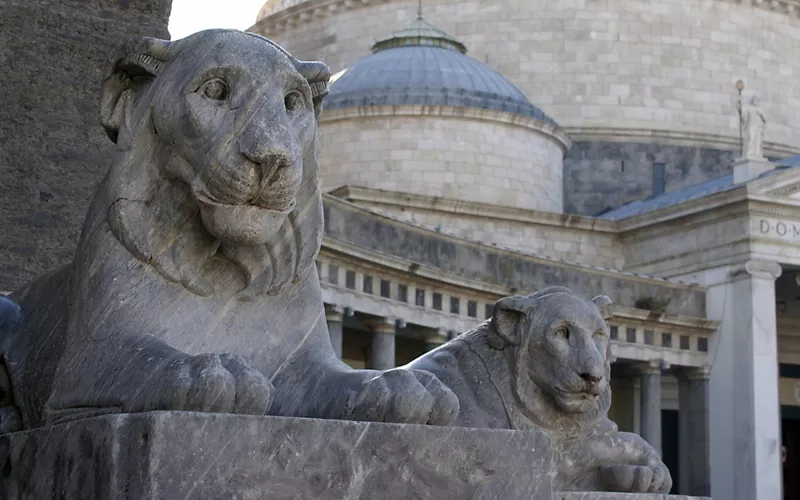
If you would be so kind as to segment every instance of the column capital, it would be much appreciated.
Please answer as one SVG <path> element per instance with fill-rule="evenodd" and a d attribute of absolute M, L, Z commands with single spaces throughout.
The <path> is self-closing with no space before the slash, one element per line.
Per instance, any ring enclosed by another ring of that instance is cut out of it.
<path fill-rule="evenodd" d="M 325 303 L 325 310 L 326 320 L 329 322 L 343 322 L 345 316 L 343 307 L 335 304 L 329 304 Z"/>
<path fill-rule="evenodd" d="M 732 268 L 730 272 L 730 276 L 736 278 L 744 275 L 748 275 L 756 279 L 775 280 L 781 276 L 782 272 L 782 268 L 778 263 L 761 260 L 749 260 Z"/>
<path fill-rule="evenodd" d="M 662 371 L 669 369 L 670 365 L 666 362 L 660 359 L 654 359 L 647 362 L 636 363 L 635 365 L 637 370 L 640 374 L 661 374 Z"/>
<path fill-rule="evenodd" d="M 689 380 L 708 380 L 710 377 L 710 366 L 704 366 L 702 367 L 681 367 L 678 369 L 676 374 L 678 378 Z"/>
<path fill-rule="evenodd" d="M 372 318 L 361 318 L 361 323 L 371 329 L 375 333 L 382 333 L 395 334 L 397 327 L 397 319 L 390 317 L 376 317 Z"/>

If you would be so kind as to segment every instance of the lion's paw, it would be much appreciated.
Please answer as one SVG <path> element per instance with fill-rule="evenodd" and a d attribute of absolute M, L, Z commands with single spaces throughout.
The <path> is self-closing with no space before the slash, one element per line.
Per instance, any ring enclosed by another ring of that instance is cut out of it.
<path fill-rule="evenodd" d="M 204 354 L 180 359 L 169 364 L 159 383 L 161 390 L 157 391 L 159 400 L 153 405 L 174 411 L 189 411 L 265 415 L 272 402 L 274 389 L 268 378 L 248 365 L 241 356 L 226 354 Z"/>
<path fill-rule="evenodd" d="M 404 369 L 400 368 L 386 371 L 368 380 L 366 385 L 360 392 L 353 407 L 348 413 L 347 418 L 351 420 L 438 425 L 450 425 L 455 419 L 459 410 L 459 403 L 455 394 L 433 375 L 427 371 Z"/>
<path fill-rule="evenodd" d="M 601 467 L 600 472 L 600 478 L 606 491 L 638 493 L 669 493 L 672 487 L 671 475 L 664 463 L 658 460 L 649 465 L 613 465 Z"/>

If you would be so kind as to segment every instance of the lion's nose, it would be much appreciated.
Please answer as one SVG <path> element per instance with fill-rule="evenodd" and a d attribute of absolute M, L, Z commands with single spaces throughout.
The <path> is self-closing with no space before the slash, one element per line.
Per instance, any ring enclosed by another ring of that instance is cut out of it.
<path fill-rule="evenodd" d="M 249 141 L 245 140 L 240 143 L 240 153 L 251 162 L 255 164 L 269 167 L 276 164 L 289 163 L 292 156 L 289 148 L 277 147 L 269 147 L 261 145 L 255 140 Z"/>
<path fill-rule="evenodd" d="M 292 132 L 285 120 L 273 113 L 255 113 L 243 126 L 237 141 L 239 152 L 250 161 L 256 164 L 269 166 L 274 163 L 276 159 L 292 158 L 295 145 Z"/>

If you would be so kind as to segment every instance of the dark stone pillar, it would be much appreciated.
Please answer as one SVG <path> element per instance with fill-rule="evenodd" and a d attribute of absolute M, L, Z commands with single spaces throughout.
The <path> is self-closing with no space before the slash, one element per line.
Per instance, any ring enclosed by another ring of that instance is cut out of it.
<path fill-rule="evenodd" d="M 0 291 L 12 291 L 34 278 L 71 260 L 88 206 L 95 189 L 110 166 L 113 148 L 99 123 L 98 99 L 106 62 L 123 39 L 137 34 L 168 38 L 167 26 L 172 0 L 0 0 L 0 59 L 3 63 L 2 90 L 6 97 L 0 109 L 0 231 Z"/>
<path fill-rule="evenodd" d="M 342 359 L 343 345 L 343 325 L 344 315 L 343 308 L 339 307 L 339 306 L 326 304 L 325 308 L 327 324 L 331 343 L 336 354 L 339 359 Z"/>
<path fill-rule="evenodd" d="M 709 458 L 709 409 L 708 405 L 709 389 L 709 371 L 705 368 L 700 369 L 684 369 L 678 373 L 679 389 L 679 446 L 680 454 L 679 461 L 680 475 L 679 494 L 706 497 L 711 495 L 710 487 Z"/>

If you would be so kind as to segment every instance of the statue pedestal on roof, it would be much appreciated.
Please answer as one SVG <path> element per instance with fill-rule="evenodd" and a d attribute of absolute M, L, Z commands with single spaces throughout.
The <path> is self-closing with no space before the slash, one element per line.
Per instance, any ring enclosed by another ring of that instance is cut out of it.
<path fill-rule="evenodd" d="M 772 170 L 777 167 L 775 164 L 766 159 L 740 158 L 733 162 L 733 180 L 734 184 L 738 184 L 750 181 L 756 179 L 764 173 Z"/>

